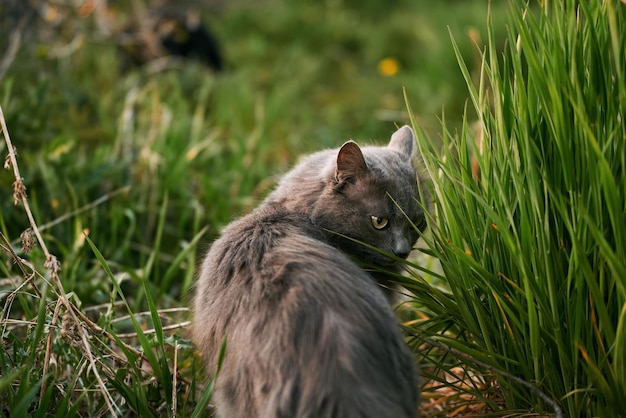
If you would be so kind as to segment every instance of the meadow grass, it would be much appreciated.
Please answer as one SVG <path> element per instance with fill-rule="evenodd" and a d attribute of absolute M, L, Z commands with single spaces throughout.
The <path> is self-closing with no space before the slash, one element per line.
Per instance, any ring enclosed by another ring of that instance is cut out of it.
<path fill-rule="evenodd" d="M 623 267 L 624 186 L 623 105 L 623 6 L 584 3 L 578 18 L 571 3 L 563 16 L 550 3 L 541 15 L 512 13 L 507 37 L 504 31 L 506 2 L 493 2 L 489 28 L 485 1 L 394 1 L 381 8 L 378 2 L 264 2 L 255 7 L 271 8 L 272 13 L 261 13 L 253 7 L 230 7 L 207 19 L 223 44 L 229 70 L 219 75 L 194 62 L 122 69 L 120 51 L 96 32 L 89 18 L 72 17 L 70 32 L 58 27 L 45 39 L 33 28 L 0 85 L 0 103 L 7 123 L 1 150 L 8 155 L 11 142 L 17 151 L 1 173 L 0 280 L 2 347 L 0 354 L 0 416 L 203 416 L 210 401 L 212 377 L 205 374 L 187 335 L 189 297 L 199 256 L 227 221 L 251 208 L 301 153 L 339 145 L 349 138 L 386 140 L 397 124 L 417 121 L 425 166 L 433 178 L 434 217 L 426 252 L 439 258 L 444 274 L 427 271 L 400 280 L 417 295 L 411 309 L 417 312 L 408 325 L 422 337 L 412 342 L 429 382 L 422 396 L 426 405 L 451 393 L 459 398 L 439 410 L 439 415 L 470 413 L 467 399 L 475 399 L 488 414 L 551 410 L 523 385 L 503 379 L 488 366 L 522 377 L 562 404 L 569 416 L 600 415 L 623 402 L 624 370 L 624 285 L 615 274 Z M 448 352 L 441 343 L 487 365 L 480 367 Z M 477 148 L 471 122 L 478 119 L 484 146 Z M 481 177 L 475 181 L 468 165 L 476 153 Z M 13 198 L 15 181 L 22 177 L 27 191 Z M 443 134 L 436 116 L 446 108 Z M 481 39 L 488 43 L 483 56 Z"/>

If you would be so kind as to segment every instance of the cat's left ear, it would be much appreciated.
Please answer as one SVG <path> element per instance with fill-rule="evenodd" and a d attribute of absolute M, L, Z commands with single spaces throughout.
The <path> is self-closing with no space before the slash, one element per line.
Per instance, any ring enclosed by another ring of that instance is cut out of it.
<path fill-rule="evenodd" d="M 388 147 L 400 151 L 408 157 L 413 157 L 415 150 L 415 135 L 411 127 L 405 125 L 392 134 Z"/>
<path fill-rule="evenodd" d="M 347 141 L 340 149 L 337 156 L 336 174 L 335 175 L 336 179 L 340 184 L 347 180 L 359 177 L 367 172 L 367 166 L 364 157 L 360 148 L 354 141 Z"/>

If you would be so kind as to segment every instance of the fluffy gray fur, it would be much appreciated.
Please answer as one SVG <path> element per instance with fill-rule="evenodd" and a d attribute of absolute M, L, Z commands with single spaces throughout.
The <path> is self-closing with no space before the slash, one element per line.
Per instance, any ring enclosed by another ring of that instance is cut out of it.
<path fill-rule="evenodd" d="M 338 417 L 417 417 L 418 383 L 414 359 L 400 333 L 394 315 L 376 279 L 385 281 L 383 276 L 374 277 L 354 261 L 391 269 L 397 268 L 396 260 L 363 245 L 365 243 L 401 258 L 405 258 L 418 238 L 416 227 L 424 227 L 423 214 L 417 202 L 418 186 L 414 165 L 414 138 L 412 130 L 405 126 L 394 133 L 387 147 L 359 147 L 351 140 L 339 150 L 323 151 L 310 156 L 283 177 L 275 191 L 252 213 L 230 224 L 208 252 L 201 267 L 195 301 L 194 340 L 201 351 L 209 374 L 213 375 L 223 337 L 227 337 L 227 350 L 213 397 L 217 416 L 221 418 Z"/>

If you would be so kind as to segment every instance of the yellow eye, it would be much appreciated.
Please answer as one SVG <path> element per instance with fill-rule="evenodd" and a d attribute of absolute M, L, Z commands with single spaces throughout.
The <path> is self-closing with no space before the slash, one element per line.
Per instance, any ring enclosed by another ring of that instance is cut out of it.
<path fill-rule="evenodd" d="M 388 224 L 388 219 L 383 217 L 381 217 L 371 216 L 371 220 L 372 224 L 376 229 L 380 230 L 385 228 Z"/>

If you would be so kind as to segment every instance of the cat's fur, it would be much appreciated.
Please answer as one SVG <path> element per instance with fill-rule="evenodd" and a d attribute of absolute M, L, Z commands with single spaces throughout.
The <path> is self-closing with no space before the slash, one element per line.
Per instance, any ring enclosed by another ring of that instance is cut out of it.
<path fill-rule="evenodd" d="M 359 147 L 351 140 L 339 150 L 323 151 L 310 156 L 283 177 L 277 188 L 255 211 L 229 225 L 207 254 L 200 271 L 195 303 L 194 340 L 202 353 L 210 375 L 214 373 L 222 338 L 227 337 L 227 350 L 214 395 L 217 416 L 221 418 L 254 417 L 273 418 L 318 417 L 417 417 L 418 381 L 413 357 L 402 337 L 390 306 L 374 277 L 356 264 L 352 259 L 391 269 L 397 268 L 394 260 L 347 237 L 352 238 L 402 258 L 406 257 L 419 236 L 414 225 L 423 225 L 423 214 L 417 202 L 418 184 L 413 164 L 414 138 L 412 130 L 406 126 L 394 133 L 387 147 Z"/>

